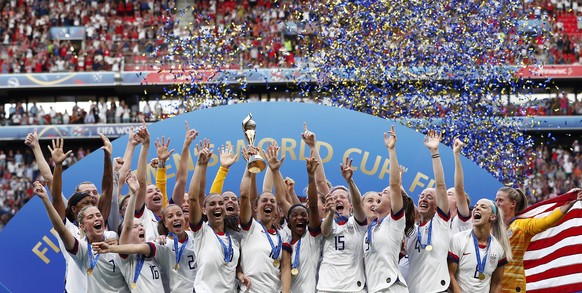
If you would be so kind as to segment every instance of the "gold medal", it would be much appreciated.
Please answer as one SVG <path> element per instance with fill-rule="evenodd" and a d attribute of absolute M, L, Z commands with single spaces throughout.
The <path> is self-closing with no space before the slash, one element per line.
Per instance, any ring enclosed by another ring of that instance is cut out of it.
<path fill-rule="evenodd" d="M 432 251 L 433 249 L 432 245 L 427 245 L 425 248 L 426 251 Z"/>
<path fill-rule="evenodd" d="M 479 273 L 478 279 L 480 280 L 484 280 L 485 278 L 485 274 L 481 273 Z"/>
<path fill-rule="evenodd" d="M 273 262 L 273 265 L 276 267 L 278 267 L 280 263 L 281 262 L 277 259 L 276 258 Z"/>
<path fill-rule="evenodd" d="M 131 286 L 132 289 L 136 289 L 136 287 L 137 287 L 135 282 L 132 282 L 130 286 Z"/>
<path fill-rule="evenodd" d="M 293 268 L 291 271 L 291 274 L 295 276 L 298 275 L 298 269 L 297 268 Z"/>
<path fill-rule="evenodd" d="M 174 270 L 178 270 L 180 266 L 179 265 L 177 262 L 174 267 Z"/>
<path fill-rule="evenodd" d="M 88 276 L 92 276 L 93 272 L 92 268 L 88 268 L 86 271 Z"/>

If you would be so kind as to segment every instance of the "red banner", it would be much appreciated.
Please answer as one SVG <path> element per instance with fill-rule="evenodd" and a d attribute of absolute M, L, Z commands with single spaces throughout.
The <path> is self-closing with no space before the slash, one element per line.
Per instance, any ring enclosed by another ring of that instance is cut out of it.
<path fill-rule="evenodd" d="M 531 66 L 523 67 L 518 70 L 517 76 L 522 77 L 528 79 L 536 79 L 559 78 L 582 78 L 582 65 L 555 65 L 535 66 Z"/>

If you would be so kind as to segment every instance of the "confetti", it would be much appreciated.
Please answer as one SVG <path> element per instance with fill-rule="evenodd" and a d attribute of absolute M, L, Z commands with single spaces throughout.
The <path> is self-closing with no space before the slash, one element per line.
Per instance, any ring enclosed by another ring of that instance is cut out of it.
<path fill-rule="evenodd" d="M 398 121 L 404 125 L 424 133 L 428 128 L 443 131 L 445 144 L 450 145 L 457 136 L 467 143 L 464 154 L 505 183 L 512 185 L 523 180 L 521 170 L 525 163 L 526 150 L 533 145 L 531 138 L 519 131 L 521 119 L 507 119 L 510 112 L 505 106 L 509 97 L 523 101 L 537 88 L 544 88 L 551 80 L 533 83 L 516 77 L 517 69 L 533 62 L 533 52 L 529 47 L 530 36 L 520 34 L 520 21 L 527 18 L 520 0 L 467 1 L 463 0 L 438 1 L 402 0 L 324 0 L 320 1 L 275 1 L 272 8 L 285 10 L 285 17 L 272 19 L 278 29 L 277 35 L 286 34 L 286 39 L 256 32 L 256 25 L 266 21 L 262 8 L 247 12 L 238 5 L 222 24 L 202 8 L 190 7 L 180 11 L 180 15 L 193 15 L 193 20 L 182 25 L 170 19 L 165 23 L 163 41 L 154 51 L 157 68 L 173 68 L 174 87 L 165 91 L 166 98 L 181 99 L 189 110 L 222 104 L 243 97 L 249 89 L 247 80 L 261 75 L 257 68 L 281 67 L 287 44 L 294 51 L 301 52 L 308 61 L 295 65 L 301 75 L 297 76 L 274 70 L 274 75 L 295 81 L 285 87 L 285 92 L 298 92 L 298 96 L 313 97 L 328 104 Z M 260 44 L 260 56 L 268 56 L 255 64 L 247 63 L 249 53 Z M 266 91 L 276 89 L 264 75 Z M 240 68 L 248 70 L 226 71 Z M 518 66 L 506 66 L 513 62 Z"/>

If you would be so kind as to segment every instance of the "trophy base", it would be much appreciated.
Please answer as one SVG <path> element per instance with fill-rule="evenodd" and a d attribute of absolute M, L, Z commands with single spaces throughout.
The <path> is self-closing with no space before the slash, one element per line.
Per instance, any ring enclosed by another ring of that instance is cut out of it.
<path fill-rule="evenodd" d="M 263 171 L 266 167 L 266 163 L 263 158 L 259 155 L 254 155 L 249 158 L 248 167 L 249 172 L 254 173 L 259 173 Z"/>

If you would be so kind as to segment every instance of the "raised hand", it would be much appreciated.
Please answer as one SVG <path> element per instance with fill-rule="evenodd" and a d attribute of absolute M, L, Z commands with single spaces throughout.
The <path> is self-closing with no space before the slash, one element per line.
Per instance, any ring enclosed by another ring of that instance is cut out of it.
<path fill-rule="evenodd" d="M 139 182 L 137 179 L 136 175 L 131 173 L 131 171 L 128 171 L 125 177 L 125 180 L 130 190 L 134 195 L 138 193 L 137 192 L 140 186 Z"/>
<path fill-rule="evenodd" d="M 254 146 L 248 145 L 247 147 L 243 148 L 241 153 L 244 160 L 248 162 L 248 161 L 250 157 L 259 153 L 259 149 L 258 148 Z"/>
<path fill-rule="evenodd" d="M 226 147 L 222 146 L 218 149 L 220 161 L 220 166 L 225 168 L 227 169 L 235 163 L 238 158 L 238 155 L 233 153 L 233 146 L 231 145 L 227 145 Z"/>
<path fill-rule="evenodd" d="M 163 135 L 161 141 L 157 138 L 154 144 L 156 148 L 158 160 L 166 161 L 171 155 L 174 151 L 174 149 L 168 151 L 170 142 L 170 138 L 166 139 L 168 140 L 166 141 L 164 136 Z"/>
<path fill-rule="evenodd" d="M 397 140 L 394 127 L 393 125 L 387 134 L 385 131 L 384 136 L 384 140 L 385 144 L 388 149 L 394 149 Z"/>
<path fill-rule="evenodd" d="M 301 136 L 305 143 L 311 148 L 315 147 L 316 143 L 316 138 L 315 133 L 312 132 L 308 130 L 306 122 L 304 122 L 304 131 Z"/>
<path fill-rule="evenodd" d="M 102 254 L 108 253 L 111 252 L 111 245 L 110 245 L 106 242 L 94 242 L 96 243 L 92 243 L 92 250 L 97 253 Z"/>
<path fill-rule="evenodd" d="M 198 135 L 200 133 L 194 129 L 189 129 L 189 126 L 188 121 L 185 121 L 186 131 L 185 139 L 184 141 L 184 145 L 188 146 L 192 145 L 191 144 Z"/>
<path fill-rule="evenodd" d="M 285 159 L 285 156 L 282 156 L 280 160 L 278 158 L 279 147 L 275 141 L 274 140 L 271 144 L 269 141 L 268 147 L 266 153 L 264 150 L 263 152 L 268 163 L 270 169 L 274 172 L 278 171 L 282 164 Z"/>
<path fill-rule="evenodd" d="M 102 149 L 107 153 L 110 155 L 112 154 L 113 147 L 110 141 L 103 133 L 99 133 L 99 135 L 101 138 L 103 142 L 103 146 L 100 148 Z"/>
<path fill-rule="evenodd" d="M 286 184 L 287 191 L 288 193 L 292 193 L 294 189 L 295 183 L 295 182 L 292 178 L 288 177 L 287 176 L 284 180 L 285 186 Z"/>
<path fill-rule="evenodd" d="M 119 171 L 124 163 L 124 161 L 122 157 L 115 157 L 113 161 L 113 167 L 114 171 Z"/>
<path fill-rule="evenodd" d="M 45 187 L 38 181 L 35 181 L 33 184 L 34 193 L 40 198 L 44 200 L 48 200 L 48 194 Z"/>
<path fill-rule="evenodd" d="M 353 160 L 348 157 L 346 157 L 345 162 L 344 164 L 340 164 L 340 170 L 343 178 L 347 181 L 351 180 L 354 172 L 351 166 L 352 166 L 352 162 Z"/>
<path fill-rule="evenodd" d="M 212 149 L 210 149 L 211 144 L 209 139 L 205 139 L 199 143 L 200 144 L 196 146 L 196 148 L 198 155 L 198 164 L 204 165 L 208 163 L 212 155 Z"/>
<path fill-rule="evenodd" d="M 27 135 L 24 142 L 27 145 L 32 149 L 39 147 L 38 136 L 37 128 L 35 128 L 33 132 L 28 134 Z"/>
<path fill-rule="evenodd" d="M 138 136 L 139 141 L 141 141 L 142 145 L 149 145 L 150 141 L 150 134 L 145 123 L 145 121 L 142 121 L 142 125 L 141 127 L 136 134 L 137 138 Z"/>
<path fill-rule="evenodd" d="M 438 147 L 440 142 L 442 139 L 442 134 L 439 132 L 435 130 L 429 130 L 427 134 L 424 139 L 424 143 L 425 145 L 431 152 L 438 151 Z"/>
<path fill-rule="evenodd" d="M 64 143 L 64 139 L 60 138 L 58 138 L 52 140 L 52 149 L 50 144 L 48 147 L 49 151 L 51 152 L 51 156 L 54 161 L 58 164 L 62 164 L 67 157 L 73 151 L 69 150 L 66 154 L 63 150 Z"/>
<path fill-rule="evenodd" d="M 306 165 L 307 171 L 309 175 L 313 175 L 315 172 L 319 164 L 319 161 L 314 157 L 313 152 L 312 150 L 311 153 L 310 157 L 306 159 Z"/>
<path fill-rule="evenodd" d="M 326 198 L 325 207 L 327 212 L 330 213 L 335 213 L 336 211 L 336 205 L 334 196 L 331 193 L 326 196 Z"/>
<path fill-rule="evenodd" d="M 129 128 L 131 129 L 130 130 L 128 136 L 128 144 L 130 144 L 134 146 L 137 146 L 141 141 L 137 135 L 137 132 L 135 132 L 133 126 Z"/>
<path fill-rule="evenodd" d="M 460 140 L 461 139 L 456 138 L 453 145 L 453 150 L 454 154 L 460 154 L 461 152 L 461 150 L 466 144 Z"/>

